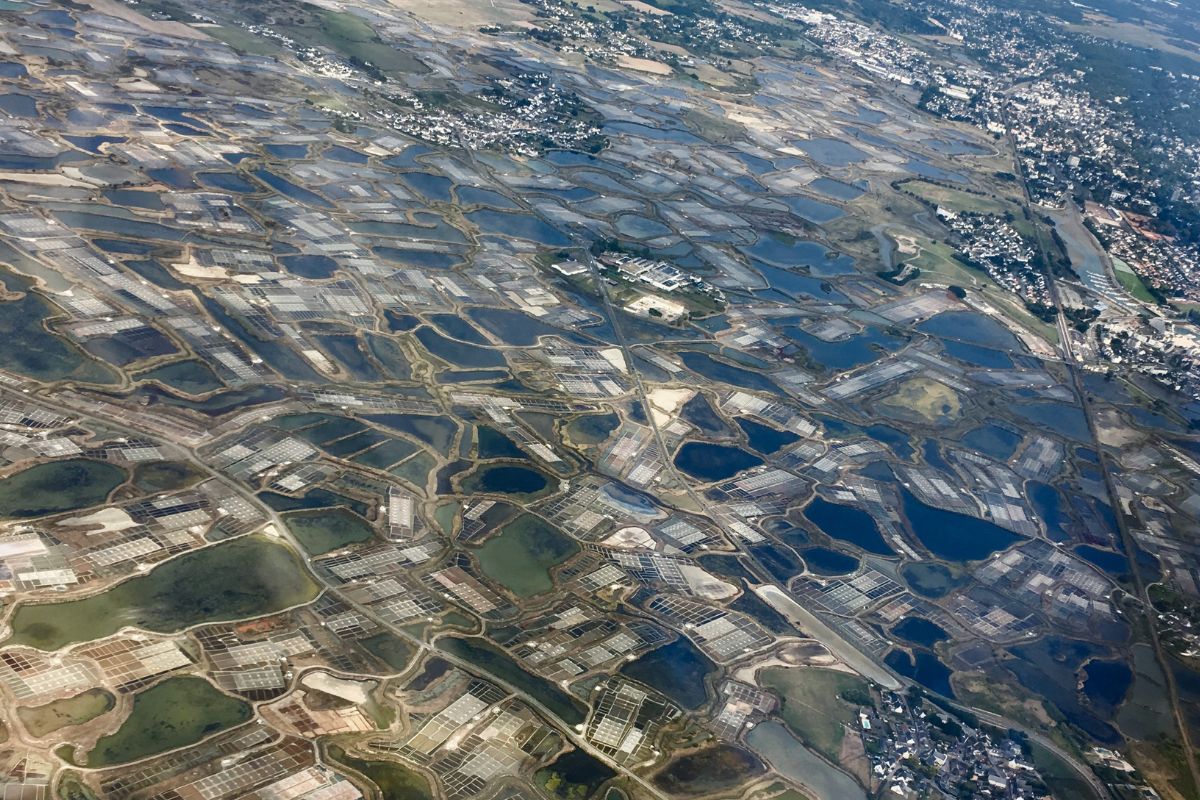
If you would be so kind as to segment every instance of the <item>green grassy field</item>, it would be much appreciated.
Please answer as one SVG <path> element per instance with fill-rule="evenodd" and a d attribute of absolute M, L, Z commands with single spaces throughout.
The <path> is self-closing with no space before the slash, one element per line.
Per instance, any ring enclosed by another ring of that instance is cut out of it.
<path fill-rule="evenodd" d="M 1036 744 L 1032 744 L 1032 760 L 1047 787 L 1051 789 L 1056 800 L 1098 800 L 1090 785 L 1084 780 L 1066 763 L 1052 752 Z"/>
<path fill-rule="evenodd" d="M 219 26 L 202 29 L 205 33 L 224 42 L 236 50 L 253 55 L 268 56 L 274 56 L 282 52 L 280 48 L 271 41 L 256 35 L 242 28 L 233 26 Z"/>
<path fill-rule="evenodd" d="M 1157 304 L 1157 301 L 1137 274 L 1124 262 L 1114 257 L 1112 261 L 1115 274 L 1121 286 L 1137 300 L 1150 304 Z"/>
<path fill-rule="evenodd" d="M 858 707 L 840 698 L 848 693 L 865 695 L 868 691 L 866 682 L 856 675 L 819 668 L 797 668 L 773 667 L 762 671 L 760 677 L 763 687 L 777 692 L 782 700 L 780 715 L 789 728 L 818 753 L 835 763 L 838 761 L 845 731 L 844 726 L 855 724 Z"/>
<path fill-rule="evenodd" d="M 917 241 L 922 251 L 909 262 L 921 269 L 920 281 L 930 281 L 976 289 L 993 305 L 1004 314 L 1043 339 L 1056 344 L 1060 341 L 1057 328 L 1053 325 L 1042 321 L 1031 314 L 1020 300 L 1011 293 L 998 288 L 985 273 L 970 269 L 954 258 L 955 249 L 943 243 L 922 239 Z"/>
<path fill-rule="evenodd" d="M 904 183 L 902 188 L 933 204 L 955 211 L 960 211 L 1003 215 L 1008 211 L 1019 217 L 1019 209 L 1013 204 L 996 197 L 987 195 L 980 195 L 917 180 Z"/>

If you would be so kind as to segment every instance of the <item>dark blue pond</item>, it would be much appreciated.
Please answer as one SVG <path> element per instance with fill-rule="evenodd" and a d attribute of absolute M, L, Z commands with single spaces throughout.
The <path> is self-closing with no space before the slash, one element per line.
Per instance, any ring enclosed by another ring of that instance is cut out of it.
<path fill-rule="evenodd" d="M 308 157 L 308 145 L 304 144 L 265 144 L 264 149 L 271 155 L 284 160 L 302 159 Z"/>
<path fill-rule="evenodd" d="M 75 21 L 69 12 L 60 10 L 40 10 L 30 15 L 29 20 L 38 24 L 58 27 L 73 28 Z"/>
<path fill-rule="evenodd" d="M 152 222 L 84 211 L 59 210 L 52 212 L 59 221 L 68 226 L 88 229 L 121 236 L 127 236 L 135 238 L 177 242 L 183 240 L 188 233 Z"/>
<path fill-rule="evenodd" d="M 884 424 L 876 423 L 862 429 L 870 438 L 887 445 L 901 458 L 909 460 L 914 452 L 910 435 L 902 431 Z"/>
<path fill-rule="evenodd" d="M 103 196 L 115 205 L 126 207 L 132 207 L 151 210 L 162 210 L 164 206 L 159 192 L 119 188 L 113 188 L 102 191 Z"/>
<path fill-rule="evenodd" d="M 733 432 L 723 419 L 714 409 L 704 394 L 698 392 L 680 408 L 680 417 L 698 428 L 705 438 L 721 438 L 732 436 Z M 749 437 L 752 448 L 761 452 L 769 452 L 755 445 L 753 437 Z M 771 442 L 768 438 L 762 443 L 766 446 L 770 446 Z M 743 428 L 748 434 L 757 428 L 747 429 Z"/>
<path fill-rule="evenodd" d="M 917 330 L 949 340 L 957 340 L 985 347 L 999 349 L 1006 352 L 1019 352 L 1020 347 L 1016 337 L 1000 323 L 980 313 L 971 311 L 953 311 L 941 313 L 918 324 Z"/>
<path fill-rule="evenodd" d="M 845 370 L 877 360 L 885 353 L 896 349 L 903 343 L 902 339 L 888 335 L 876 328 L 867 328 L 862 334 L 835 341 L 824 341 L 798 328 L 789 327 L 784 329 L 787 335 L 806 350 L 815 361 L 823 366 L 839 370 Z"/>
<path fill-rule="evenodd" d="M 11 94 L 0 94 L 0 109 L 13 117 L 36 118 L 38 114 L 36 102 L 33 97 L 22 94 L 13 93 Z"/>
<path fill-rule="evenodd" d="M 166 167 L 145 170 L 147 175 L 153 179 L 173 188 L 182 190 L 193 189 L 196 185 L 192 178 L 190 171 L 177 167 Z"/>
<path fill-rule="evenodd" d="M 280 261 L 288 272 L 303 278 L 316 279 L 328 279 L 336 272 L 338 265 L 335 260 L 327 256 L 319 254 L 282 256 Z"/>
<path fill-rule="evenodd" d="M 560 166 L 584 166 L 600 164 L 601 162 L 593 155 L 581 152 L 565 150 L 551 150 L 544 154 L 543 159 L 553 164 Z"/>
<path fill-rule="evenodd" d="M 1055 541 L 1065 541 L 1071 539 L 1064 526 L 1070 519 L 1061 494 L 1056 488 L 1048 484 L 1036 481 L 1030 481 L 1027 488 L 1027 494 L 1037 513 L 1046 526 L 1048 536 Z"/>
<path fill-rule="evenodd" d="M 463 186 L 456 189 L 457 194 L 460 204 L 464 206 L 481 205 L 502 209 L 517 209 L 518 205 L 505 196 L 491 190 L 467 186 Z"/>
<path fill-rule="evenodd" d="M 959 173 L 946 170 L 927 163 L 923 161 L 914 159 L 905 163 L 905 168 L 918 175 L 939 180 L 960 183 L 968 183 L 967 178 Z"/>
<path fill-rule="evenodd" d="M 971 365 L 981 367 L 993 369 L 1010 369 L 1014 366 L 1011 358 L 1002 351 L 953 340 L 945 340 L 944 345 L 947 353 L 957 359 Z"/>
<path fill-rule="evenodd" d="M 762 391 L 777 394 L 781 393 L 780 388 L 768 377 L 760 373 L 750 371 L 716 360 L 706 353 L 690 350 L 684 350 L 677 353 L 687 368 L 710 379 L 753 391 Z"/>
<path fill-rule="evenodd" d="M 948 698 L 956 697 L 950 683 L 951 670 L 932 653 L 926 650 L 915 650 L 915 660 L 906 652 L 899 650 L 892 650 L 885 659 L 885 663 L 898 674 L 911 679 L 931 690 Z"/>
<path fill-rule="evenodd" d="M 495 350 L 469 344 L 445 337 L 428 327 L 421 327 L 415 332 L 415 336 L 430 353 L 456 366 L 474 368 L 506 367 L 507 363 L 503 355 Z"/>
<path fill-rule="evenodd" d="M 404 173 L 401 177 L 404 182 L 428 199 L 448 203 L 453 201 L 452 191 L 453 183 L 443 176 L 420 172 Z"/>
<path fill-rule="evenodd" d="M 764 463 L 761 458 L 737 447 L 700 442 L 686 442 L 679 448 L 673 463 L 680 469 L 691 476 L 707 481 L 715 481 L 727 479 L 742 471 Z"/>
<path fill-rule="evenodd" d="M 888 556 L 894 555 L 894 550 L 885 542 L 872 516 L 861 509 L 842 504 L 830 502 L 817 496 L 804 510 L 804 515 L 823 532 L 834 539 L 851 543 L 868 552 Z"/>
<path fill-rule="evenodd" d="M 827 300 L 833 302 L 847 302 L 847 297 L 835 289 L 828 281 L 790 270 L 772 266 L 764 262 L 755 260 L 752 265 L 763 277 L 772 288 L 791 296 L 804 295 L 820 300 Z"/>
<path fill-rule="evenodd" d="M 419 158 L 434 152 L 431 148 L 418 144 L 409 147 L 383 162 L 389 166 L 403 168 L 413 168 L 419 166 Z"/>
<path fill-rule="evenodd" d="M 858 471 L 861 475 L 870 479 L 890 483 L 896 480 L 895 474 L 887 462 L 882 460 L 877 460 L 871 462 Z"/>
<path fill-rule="evenodd" d="M 326 158 L 344 163 L 363 164 L 368 162 L 369 158 L 367 155 L 340 145 L 334 145 L 325 151 L 323 154 Z"/>
<path fill-rule="evenodd" d="M 751 448 L 763 454 L 771 454 L 788 445 L 798 441 L 800 437 L 796 434 L 786 431 L 782 431 L 747 418 L 737 418 L 737 423 L 742 429 L 746 435 Z"/>
<path fill-rule="evenodd" d="M 1118 579 L 1128 576 L 1130 572 L 1128 558 L 1122 553 L 1100 549 L 1090 545 L 1081 545 L 1075 549 L 1075 553 L 1087 561 L 1096 566 L 1112 577 Z"/>
<path fill-rule="evenodd" d="M 509 373 L 505 370 L 487 369 L 480 370 L 470 370 L 450 371 L 439 373 L 436 377 L 437 382 L 441 384 L 450 384 L 474 382 L 494 382 L 508 377 Z"/>
<path fill-rule="evenodd" d="M 1006 460 L 1012 456 L 1023 438 L 1020 434 L 1003 427 L 991 424 L 986 424 L 970 431 L 962 437 L 962 442 L 965 446 L 998 460 Z"/>
<path fill-rule="evenodd" d="M 430 319 L 442 332 L 453 338 L 470 343 L 486 346 L 490 343 L 480 332 L 465 320 L 453 314 L 432 314 Z"/>
<path fill-rule="evenodd" d="M 851 573 L 858 568 L 860 562 L 857 558 L 829 548 L 821 547 L 812 547 L 802 550 L 800 554 L 811 572 L 824 575 L 839 575 Z"/>
<path fill-rule="evenodd" d="M 756 175 L 761 175 L 775 170 L 775 165 L 770 161 L 764 158 L 740 151 L 735 151 L 733 154 L 739 159 Z"/>
<path fill-rule="evenodd" d="M 148 243 L 116 239 L 96 238 L 92 240 L 95 245 L 106 252 L 135 255 L 148 255 L 156 249 L 157 245 Z"/>
<path fill-rule="evenodd" d="M 66 140 L 76 147 L 91 153 L 99 154 L 101 146 L 107 143 L 121 143 L 125 141 L 125 137 L 115 136 L 93 135 L 95 136 L 63 136 Z"/>
<path fill-rule="evenodd" d="M 251 194 L 259 192 L 261 188 L 251 183 L 236 173 L 228 172 L 201 172 L 196 175 L 197 180 L 203 185 L 220 189 L 228 192 L 246 194 Z"/>
<path fill-rule="evenodd" d="M 430 269 L 448 269 L 462 262 L 462 256 L 456 251 L 411 249 L 379 245 L 371 248 L 374 253 L 384 259 L 405 266 L 413 266 Z"/>
<path fill-rule="evenodd" d="M 167 123 L 164 127 L 182 136 L 202 136 L 206 137 L 212 134 L 208 131 L 180 123 Z"/>
<path fill-rule="evenodd" d="M 688 638 L 681 636 L 673 643 L 660 648 L 622 667 L 620 673 L 657 689 L 686 709 L 695 709 L 704 704 L 707 699 L 705 677 L 717 668 Z"/>
<path fill-rule="evenodd" d="M 570 244 L 570 239 L 541 219 L 528 214 L 519 214 L 485 208 L 469 212 L 465 215 L 468 220 L 479 227 L 484 233 L 498 233 L 507 236 L 522 238 L 550 247 L 562 247 Z"/>
<path fill-rule="evenodd" d="M 142 111 L 162 120 L 177 123 L 184 123 L 194 127 L 208 127 L 205 123 L 194 117 L 188 115 L 193 112 L 190 109 L 164 106 L 143 106 Z"/>
<path fill-rule="evenodd" d="M 742 175 L 733 178 L 733 182 L 744 191 L 751 194 L 760 194 L 765 191 L 763 186 L 753 178 L 747 175 Z"/>
<path fill-rule="evenodd" d="M 932 648 L 939 642 L 949 640 L 949 635 L 942 627 L 927 619 L 913 616 L 904 619 L 892 628 L 892 633 L 908 642 L 928 648 Z"/>
<path fill-rule="evenodd" d="M 1105 716 L 1111 716 L 1123 700 L 1132 682 L 1133 673 L 1130 667 L 1123 661 L 1110 661 L 1095 660 L 1088 662 L 1084 670 L 1085 677 L 1083 687 L 1084 694 L 1099 713 Z"/>
<path fill-rule="evenodd" d="M 283 177 L 261 168 L 254 171 L 254 175 L 265 184 L 291 199 L 314 206 L 328 209 L 333 207 L 330 203 L 316 193 L 301 187 Z"/>
<path fill-rule="evenodd" d="M 513 440 L 499 431 L 491 427 L 480 425 L 477 430 L 478 454 L 480 459 L 527 459 L 525 452 L 519 448 Z"/>
<path fill-rule="evenodd" d="M 1020 403 L 1010 406 L 1013 413 L 1033 423 L 1040 425 L 1053 432 L 1061 434 L 1080 442 L 1091 442 L 1091 436 L 1086 417 L 1080 407 L 1056 402 L 1039 402 L 1035 403 Z"/>
<path fill-rule="evenodd" d="M 795 141 L 794 145 L 822 165 L 844 167 L 867 158 L 867 153 L 840 139 L 824 138 Z"/>
<path fill-rule="evenodd" d="M 1106 649 L 1088 642 L 1052 636 L 1047 636 L 1029 644 L 1012 647 L 1011 651 L 1017 658 L 1003 662 L 1024 686 L 1037 688 L 1038 694 L 1056 706 L 1070 722 L 1101 743 L 1110 744 L 1121 741 L 1121 737 L 1111 725 L 1082 703 L 1078 687 L 1079 672 L 1084 663 L 1096 657 L 1102 658 L 1109 653 Z"/>
<path fill-rule="evenodd" d="M 922 446 L 922 455 L 926 463 L 944 472 L 953 474 L 951 466 L 945 459 L 942 454 L 939 443 L 935 440 L 931 439 L 926 439 Z"/>
<path fill-rule="evenodd" d="M 857 186 L 822 177 L 808 184 L 809 188 L 836 199 L 847 201 L 853 200 L 862 195 L 865 190 Z"/>
<path fill-rule="evenodd" d="M 918 539 L 935 556 L 950 561 L 970 561 L 983 559 L 998 551 L 1005 549 L 1021 538 L 991 522 L 925 505 L 906 489 L 901 487 L 904 513 Z"/>
<path fill-rule="evenodd" d="M 388 327 L 391 332 L 407 332 L 412 330 L 421 324 L 421 320 L 416 316 L 400 313 L 390 309 L 386 309 L 384 313 Z"/>
<path fill-rule="evenodd" d="M 845 213 L 835 205 L 804 196 L 784 196 L 776 198 L 783 202 L 799 217 L 815 224 L 822 224 L 838 218 Z"/>
<path fill-rule="evenodd" d="M 513 346 L 530 346 L 536 344 L 539 336 L 548 335 L 567 336 L 566 332 L 521 312 L 509 309 L 486 307 L 471 307 L 466 310 L 467 316 L 506 344 Z"/>
<path fill-rule="evenodd" d="M 543 490 L 547 485 L 547 478 L 536 470 L 517 466 L 489 465 L 480 469 L 477 481 L 472 488 L 484 492 L 515 494 L 530 494 Z"/>
<path fill-rule="evenodd" d="M 317 341 L 336 361 L 344 366 L 354 381 L 375 382 L 382 380 L 382 376 L 371 361 L 362 350 L 356 337 L 351 335 L 339 334 L 321 334 L 313 336 Z"/>

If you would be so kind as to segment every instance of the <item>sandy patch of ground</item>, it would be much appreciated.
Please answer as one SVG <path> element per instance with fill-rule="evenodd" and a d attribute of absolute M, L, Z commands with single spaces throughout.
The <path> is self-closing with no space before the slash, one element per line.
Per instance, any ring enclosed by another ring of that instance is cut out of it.
<path fill-rule="evenodd" d="M 311 364 L 319 370 L 327 374 L 335 374 L 338 370 L 322 352 L 315 349 L 302 349 L 301 353 L 308 359 Z"/>
<path fill-rule="evenodd" d="M 655 542 L 648 532 L 639 527 L 626 527 L 617 531 L 602 542 L 607 546 L 623 549 L 654 548 Z"/>
<path fill-rule="evenodd" d="M 208 36 L 186 24 L 180 22 L 153 20 L 123 3 L 112 0 L 88 0 L 88 4 L 97 11 L 121 19 L 145 30 L 165 35 L 198 40 L 208 40 Z"/>
<path fill-rule="evenodd" d="M 1096 416 L 1096 430 L 1098 438 L 1103 445 L 1120 449 L 1140 442 L 1144 438 L 1139 432 L 1126 424 L 1119 413 L 1114 409 L 1102 409 Z"/>
<path fill-rule="evenodd" d="M 652 317 L 656 316 L 667 321 L 675 321 L 686 315 L 688 308 L 681 303 L 654 295 L 644 295 L 626 304 L 625 309 L 633 314 Z"/>
<path fill-rule="evenodd" d="M 889 406 L 898 410 L 911 412 L 931 424 L 946 423 L 957 419 L 961 412 L 961 402 L 957 393 L 949 386 L 929 378 L 917 377 L 908 380 L 899 385 L 892 396 L 883 401 L 883 405 Z"/>
<path fill-rule="evenodd" d="M 815 666 L 854 673 L 826 649 L 821 643 L 813 640 L 786 643 L 773 652 L 740 667 L 733 675 L 734 679 L 749 683 L 756 683 L 756 675 L 761 670 L 773 667 Z"/>
<path fill-rule="evenodd" d="M 183 276 L 194 278 L 212 280 L 224 280 L 230 278 L 229 273 L 224 267 L 207 266 L 200 264 L 189 250 L 187 254 L 188 257 L 186 261 L 170 264 L 171 268 Z"/>
<path fill-rule="evenodd" d="M 658 61 L 621 54 L 617 60 L 617 64 L 622 67 L 648 73 L 662 76 L 666 76 L 672 74 L 672 68 L 666 64 Z"/>
<path fill-rule="evenodd" d="M 511 24 L 531 18 L 529 7 L 513 0 L 439 0 L 435 3 L 428 0 L 390 0 L 391 5 L 427 22 L 437 25 L 445 25 L 475 29 L 485 24 Z"/>
<path fill-rule="evenodd" d="M 698 566 L 683 563 L 680 567 L 681 574 L 685 581 L 698 596 L 712 600 L 723 600 L 734 596 L 739 592 L 736 587 L 708 573 Z"/>
<path fill-rule="evenodd" d="M 623 351 L 617 347 L 611 347 L 600 351 L 600 355 L 615 368 L 623 372 L 628 372 L 628 366 Z"/>
<path fill-rule="evenodd" d="M 30 173 L 5 171 L 0 173 L 0 181 L 7 181 L 32 185 L 91 188 L 91 184 L 61 174 L 49 173 Z"/>
<path fill-rule="evenodd" d="M 57 525 L 68 527 L 94 527 L 99 528 L 100 532 L 109 533 L 121 531 L 139 525 L 136 521 L 131 518 L 125 510 L 117 507 L 111 507 L 102 509 L 87 515 L 60 520 Z"/>
<path fill-rule="evenodd" d="M 694 389 L 674 389 L 662 387 L 654 389 L 647 394 L 647 400 L 651 407 L 651 411 L 655 424 L 660 427 L 670 423 L 677 415 L 680 408 L 696 394 Z"/>
<path fill-rule="evenodd" d="M 375 685 L 375 681 L 356 681 L 337 677 L 322 671 L 314 671 L 304 675 L 300 682 L 305 686 L 342 699 L 357 705 L 366 704 L 370 699 L 370 693 Z"/>

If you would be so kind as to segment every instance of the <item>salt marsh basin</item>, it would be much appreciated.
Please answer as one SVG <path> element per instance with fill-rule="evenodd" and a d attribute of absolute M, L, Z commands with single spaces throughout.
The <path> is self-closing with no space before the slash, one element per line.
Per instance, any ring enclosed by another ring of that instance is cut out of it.
<path fill-rule="evenodd" d="M 258 534 L 209 547 L 178 557 L 149 572 L 90 597 L 58 603 L 23 604 L 16 609 L 11 620 L 12 635 L 3 645 L 24 645 L 44 650 L 55 650 L 74 642 L 89 641 L 113 634 L 127 625 L 160 632 L 173 632 L 197 624 L 269 614 L 313 599 L 319 588 L 289 548 Z"/>

